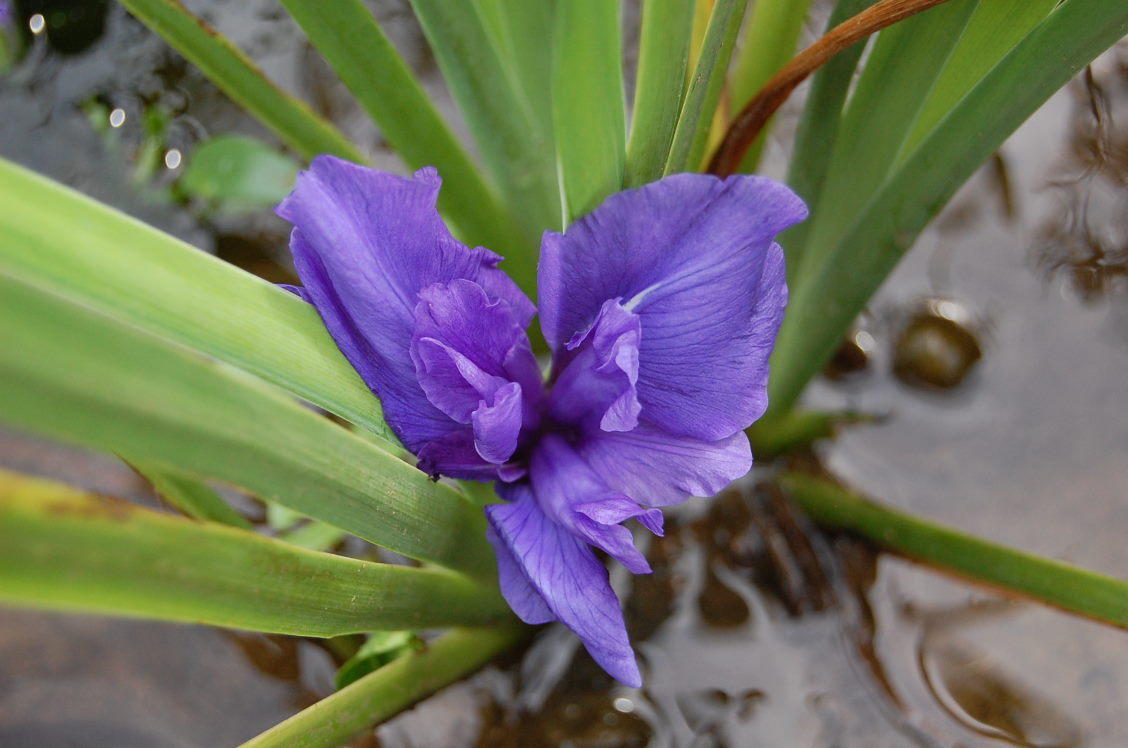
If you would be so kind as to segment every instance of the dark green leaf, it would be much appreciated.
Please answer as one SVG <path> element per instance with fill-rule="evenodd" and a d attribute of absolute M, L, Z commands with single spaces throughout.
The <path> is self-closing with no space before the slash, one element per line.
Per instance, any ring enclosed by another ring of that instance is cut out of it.
<path fill-rule="evenodd" d="M 791 407 L 807 382 L 818 372 L 831 355 L 846 330 L 921 231 L 953 194 L 1022 122 L 1085 65 L 1128 33 L 1128 4 L 1113 0 L 1070 0 L 1058 6 L 991 69 L 895 167 L 827 253 L 827 261 L 817 264 L 794 292 L 774 353 L 769 391 L 773 410 L 780 413 Z"/>
<path fill-rule="evenodd" d="M 878 544 L 917 559 L 1002 588 L 1020 593 L 1077 613 L 1128 629 L 1128 583 L 1055 560 L 1039 557 L 973 537 L 956 530 L 876 504 L 823 480 L 792 472 L 784 477 L 784 485 L 807 514 L 820 524 L 857 533 Z"/>
<path fill-rule="evenodd" d="M 159 495 L 190 517 L 247 529 L 251 529 L 251 524 L 247 519 L 237 512 L 215 491 L 202 482 L 143 461 L 128 460 L 130 466 L 150 482 Z"/>
<path fill-rule="evenodd" d="M 528 628 L 499 627 L 486 629 L 455 629 L 428 643 L 425 648 L 398 658 L 287 720 L 243 744 L 243 748 L 327 748 L 344 744 L 354 735 L 371 726 L 391 717 L 430 694 L 470 674 L 501 652 L 514 646 L 527 636 Z"/>

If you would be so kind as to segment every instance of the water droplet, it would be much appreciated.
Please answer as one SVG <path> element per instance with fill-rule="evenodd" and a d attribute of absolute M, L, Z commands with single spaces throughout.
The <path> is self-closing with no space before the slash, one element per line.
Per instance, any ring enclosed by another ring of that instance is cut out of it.
<path fill-rule="evenodd" d="M 164 162 L 168 169 L 173 170 L 179 167 L 181 163 L 182 156 L 179 150 L 174 148 L 175 149 L 170 149 L 165 153 Z"/>
<path fill-rule="evenodd" d="M 112 128 L 120 128 L 124 123 L 126 118 L 126 114 L 124 110 L 120 108 L 114 108 L 109 115 L 109 123 Z"/>
<path fill-rule="evenodd" d="M 635 707 L 634 703 L 631 699 L 623 697 L 614 698 L 613 706 L 618 712 L 625 713 L 630 713 L 634 711 Z"/>
<path fill-rule="evenodd" d="M 34 34 L 39 34 L 43 32 L 45 28 L 45 17 L 39 13 L 31 15 L 28 22 L 30 31 Z"/>

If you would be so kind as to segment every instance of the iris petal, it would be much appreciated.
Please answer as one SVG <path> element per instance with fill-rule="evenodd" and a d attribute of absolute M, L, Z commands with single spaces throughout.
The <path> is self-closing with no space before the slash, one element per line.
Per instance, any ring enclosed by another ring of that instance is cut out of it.
<path fill-rule="evenodd" d="M 618 524 L 628 519 L 645 515 L 649 524 L 654 525 L 653 511 L 645 509 L 626 495 L 608 486 L 600 477 L 562 437 L 547 433 L 538 443 L 530 461 L 530 481 L 538 502 L 545 512 L 553 521 L 606 552 L 634 573 L 650 573 L 650 568 L 644 556 L 635 548 L 630 531 Z"/>
<path fill-rule="evenodd" d="M 577 448 L 583 459 L 607 486 L 628 496 L 644 498 L 647 504 L 660 507 L 678 504 L 690 497 L 710 497 L 750 471 L 752 456 L 747 436 L 742 431 L 718 441 L 707 441 L 686 437 L 674 437 L 644 421 L 639 427 L 628 433 L 601 433 L 589 435 Z"/>
<path fill-rule="evenodd" d="M 421 169 L 412 180 L 352 164 L 330 156 L 319 156 L 299 176 L 294 190 L 276 212 L 294 225 L 290 245 L 303 287 L 301 295 L 315 306 L 340 349 L 372 390 L 381 398 L 386 420 L 405 445 L 414 452 L 462 427 L 433 405 L 420 386 L 408 351 L 415 326 L 415 306 L 420 292 L 431 285 L 463 278 L 477 283 L 490 298 L 504 300 L 522 325 L 527 324 L 535 311 L 531 303 L 497 266 L 502 258 L 483 248 L 471 249 L 455 240 L 440 218 L 435 205 L 441 181 L 434 169 Z"/>
<path fill-rule="evenodd" d="M 639 316 L 641 332 L 638 360 L 638 397 L 645 419 L 672 434 L 711 440 L 722 439 L 750 425 L 766 408 L 767 363 L 787 298 L 782 252 L 773 241 L 776 234 L 806 217 L 806 208 L 796 195 L 779 183 L 761 177 L 735 176 L 723 181 L 707 175 L 677 174 L 647 186 L 610 196 L 599 208 L 561 233 L 547 232 L 543 237 L 539 278 L 540 311 L 544 335 L 558 356 L 576 333 L 591 327 L 608 299 L 621 299 L 622 308 Z"/>
<path fill-rule="evenodd" d="M 585 543 L 548 517 L 526 484 L 504 486 L 502 491 L 511 503 L 491 505 L 486 510 L 493 532 L 495 547 L 503 548 L 510 556 L 498 565 L 502 571 L 502 591 L 514 611 L 544 621 L 544 610 L 530 592 L 535 591 L 552 614 L 576 633 L 594 659 L 612 676 L 629 686 L 641 687 L 641 679 L 618 600 L 610 584 L 607 570 Z"/>
<path fill-rule="evenodd" d="M 641 329 L 638 316 L 624 309 L 617 298 L 605 302 L 591 327 L 576 334 L 557 357 L 556 365 L 560 372 L 554 384 L 549 401 L 549 411 L 555 420 L 581 428 L 597 428 L 607 431 L 629 431 L 637 425 L 641 408 L 637 391 Z"/>

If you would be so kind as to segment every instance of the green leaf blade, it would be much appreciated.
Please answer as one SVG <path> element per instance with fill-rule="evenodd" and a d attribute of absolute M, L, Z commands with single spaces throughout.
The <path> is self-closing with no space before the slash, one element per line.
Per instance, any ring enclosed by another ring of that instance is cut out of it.
<path fill-rule="evenodd" d="M 866 42 L 859 42 L 838 54 L 816 73 L 813 79 L 796 134 L 789 166 L 787 182 L 811 207 L 819 203 L 842 119 L 843 109 L 855 70 L 866 46 Z M 788 279 L 794 285 L 803 261 L 803 253 L 812 223 L 810 219 L 790 229 L 779 239 L 786 254 Z M 873 4 L 877 0 L 838 0 L 827 23 L 828 31 Z"/>
<path fill-rule="evenodd" d="M 1050 13 L 1059 0 L 994 0 L 979 4 L 934 84 L 915 121 L 912 129 L 901 151 L 901 155 L 911 152 L 924 136 L 934 128 L 960 99 L 1025 36 Z"/>
<path fill-rule="evenodd" d="M 382 419 L 379 403 L 337 348 L 316 311 L 297 297 L 98 202 L 0 158 L 0 198 L 7 209 L 0 211 L 0 232 L 7 240 L 0 252 L 0 272 L 18 276 L 150 332 L 253 373 L 386 439 L 394 439 Z"/>
<path fill-rule="evenodd" d="M 953 194 L 1023 121 L 1085 65 L 1128 33 L 1128 5 L 1110 0 L 1072 0 L 1060 5 L 993 67 L 888 176 L 819 265 L 794 289 L 773 356 L 769 394 L 773 413 L 785 412 L 794 404 L 802 390 L 829 359 L 842 336 L 921 231 Z M 843 282 L 841 268 L 850 268 L 850 283 Z"/>
<path fill-rule="evenodd" d="M 151 483 L 159 495 L 188 516 L 202 520 L 214 522 L 244 529 L 251 529 L 252 525 L 247 519 L 237 512 L 217 493 L 205 484 L 189 477 L 177 474 L 146 462 L 129 460 L 129 465 Z"/>
<path fill-rule="evenodd" d="M 552 86 L 552 105 L 556 152 L 564 198 L 566 223 L 594 209 L 605 197 L 621 188 L 626 156 L 625 105 L 621 64 L 621 7 L 613 0 L 569 0 L 558 7 L 553 39 L 554 55 Z"/>
<path fill-rule="evenodd" d="M 240 208 L 269 207 L 277 204 L 292 190 L 299 167 L 293 160 L 258 139 L 239 135 L 228 135 L 213 138 L 203 143 L 190 154 L 185 172 L 178 183 L 180 189 L 190 196 L 217 204 L 222 208 Z"/>
<path fill-rule="evenodd" d="M 799 473 L 784 475 L 783 484 L 805 512 L 820 524 L 857 533 L 876 543 L 917 559 L 1054 605 L 1068 611 L 1084 615 L 1128 629 L 1128 582 L 1110 577 L 1052 559 L 1043 558 L 967 535 L 959 531 L 870 502 L 827 481 Z"/>
<path fill-rule="evenodd" d="M 0 420 L 43 435 L 118 454 L 201 479 L 226 482 L 408 556 L 485 578 L 493 575 L 493 555 L 486 540 L 483 513 L 450 487 L 432 482 L 423 473 L 358 436 L 303 407 L 261 381 L 27 283 L 0 274 L 0 384 L 6 396 L 0 401 Z"/>
<path fill-rule="evenodd" d="M 496 37 L 503 62 L 517 80 L 534 117 L 548 139 L 552 134 L 552 60 L 553 56 L 552 33 L 558 0 L 476 0 Z"/>
<path fill-rule="evenodd" d="M 512 206 L 528 232 L 537 238 L 545 228 L 559 225 L 559 196 L 550 142 L 546 133 L 541 130 L 514 76 L 503 63 L 494 37 L 490 32 L 479 7 L 474 2 L 447 2 L 443 0 L 412 0 L 411 4 L 435 55 L 453 97 L 464 117 L 484 161 L 497 180 L 507 203 Z M 535 288 L 535 262 L 523 260 L 512 274 L 530 294 Z"/>
<path fill-rule="evenodd" d="M 808 270 L 823 261 L 832 245 L 849 226 L 854 217 L 887 176 L 938 76 L 980 0 L 953 0 L 895 24 L 879 34 L 843 115 L 819 200 L 812 208 L 808 244 L 803 250 L 803 265 L 797 271 L 800 285 Z"/>
<path fill-rule="evenodd" d="M 693 0 L 647 0 L 644 4 L 641 30 L 638 68 L 630 134 L 627 150 L 624 183 L 626 187 L 636 187 L 659 179 L 662 175 L 676 128 L 686 81 L 695 4 Z"/>
<path fill-rule="evenodd" d="M 664 174 L 696 169 L 703 157 L 713 119 L 724 85 L 726 73 L 747 4 L 746 0 L 715 0 L 693 74 L 683 102 Z"/>
<path fill-rule="evenodd" d="M 730 88 L 734 113 L 740 111 L 776 72 L 786 64 L 794 54 L 810 5 L 810 0 L 758 0 L 753 3 L 731 77 Z M 768 122 L 753 143 L 741 164 L 741 172 L 753 172 L 757 166 L 771 122 Z"/>
<path fill-rule="evenodd" d="M 480 668 L 495 656 L 518 643 L 527 636 L 528 628 L 498 627 L 478 629 L 453 629 L 429 643 L 425 648 L 400 657 L 243 744 L 242 748 L 328 748 L 341 745 L 366 728 L 390 718 L 425 697 Z"/>
<path fill-rule="evenodd" d="M 86 494 L 56 483 L 0 471 L 0 602 L 26 606 L 215 625 L 273 633 L 326 637 L 384 628 L 426 627 L 508 620 L 506 609 L 499 596 L 466 578 L 448 572 L 378 564 L 297 549 L 247 531 L 173 517 L 113 499 Z"/>

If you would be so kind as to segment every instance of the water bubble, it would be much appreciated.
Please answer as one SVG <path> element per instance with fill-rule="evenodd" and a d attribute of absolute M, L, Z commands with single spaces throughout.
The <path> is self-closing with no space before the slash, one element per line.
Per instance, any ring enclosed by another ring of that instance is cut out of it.
<path fill-rule="evenodd" d="M 45 28 L 45 18 L 41 13 L 37 13 L 30 16 L 28 23 L 30 31 L 34 34 L 39 34 L 43 32 Z"/>
<path fill-rule="evenodd" d="M 124 123 L 126 118 L 126 114 L 124 110 L 120 108 L 114 108 L 109 115 L 109 123 L 112 128 L 120 128 Z"/>
<path fill-rule="evenodd" d="M 635 708 L 634 702 L 631 699 L 623 697 L 618 697 L 613 700 L 613 706 L 617 711 L 625 714 L 633 712 Z"/>
<path fill-rule="evenodd" d="M 909 320 L 895 343 L 893 366 L 894 374 L 904 383 L 920 388 L 939 390 L 951 389 L 961 384 L 982 357 L 982 349 L 978 340 L 976 326 L 970 312 L 956 301 L 944 299 L 927 301 Z"/>
<path fill-rule="evenodd" d="M 164 163 L 168 169 L 173 170 L 180 166 L 182 158 L 181 152 L 177 149 L 173 148 L 168 150 L 165 154 L 164 159 Z"/>

